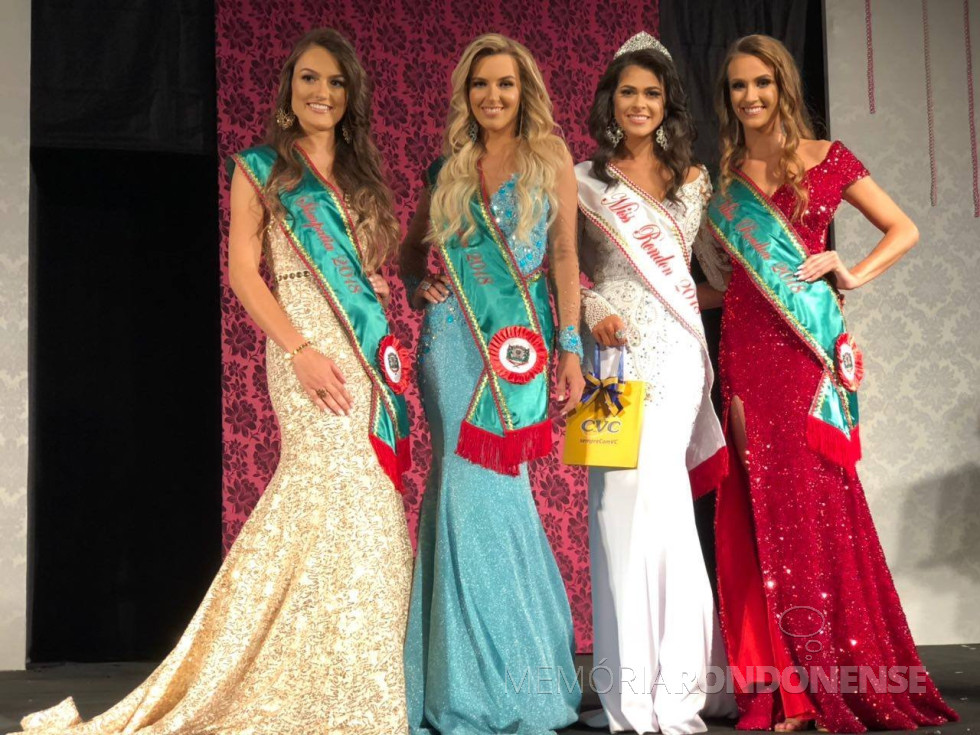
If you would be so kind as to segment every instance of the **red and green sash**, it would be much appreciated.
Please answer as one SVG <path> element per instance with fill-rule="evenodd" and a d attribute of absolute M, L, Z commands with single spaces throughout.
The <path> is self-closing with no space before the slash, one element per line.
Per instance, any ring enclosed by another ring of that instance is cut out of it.
<path fill-rule="evenodd" d="M 484 365 L 460 431 L 456 451 L 460 457 L 502 474 L 517 475 L 522 462 L 548 455 L 553 450 L 551 421 L 548 417 L 550 347 L 555 337 L 547 283 L 540 269 L 526 276 L 521 271 L 506 239 L 491 211 L 481 172 L 481 192 L 469 204 L 478 229 L 463 242 L 457 234 L 438 247 L 437 254 L 451 282 Z M 430 169 L 430 182 L 436 177 Z"/>
<path fill-rule="evenodd" d="M 824 370 L 809 411 L 807 422 L 807 436 L 810 447 L 839 465 L 852 469 L 860 455 L 857 389 L 862 370 L 860 354 L 847 331 L 840 301 L 832 286 L 824 279 L 811 283 L 801 282 L 794 275 L 809 254 L 791 223 L 745 176 L 737 172 L 724 197 L 717 191 L 709 205 L 708 218 L 711 231 L 718 242 L 744 269 L 775 310 L 812 351 Z"/>
<path fill-rule="evenodd" d="M 690 273 L 691 250 L 682 230 L 662 203 L 647 194 L 613 164 L 607 167 L 617 180 L 608 185 L 591 176 L 592 163 L 587 161 L 575 166 L 578 183 L 579 210 L 621 253 L 634 270 L 639 280 L 661 303 L 665 310 L 699 342 L 704 368 L 704 381 L 701 402 L 688 448 L 686 459 L 694 495 L 698 497 L 717 488 L 728 472 L 725 439 L 711 401 L 711 392 L 714 376 L 701 321 L 695 284 Z M 664 386 L 650 386 L 647 391 L 662 390 Z"/>
<path fill-rule="evenodd" d="M 279 197 L 287 214 L 278 225 L 296 254 L 309 270 L 317 286 L 348 335 L 351 345 L 373 385 L 369 437 L 379 463 L 399 492 L 403 492 L 402 474 L 410 468 L 409 425 L 403 393 L 407 384 L 408 364 L 403 358 L 404 352 L 391 332 L 385 312 L 362 268 L 361 256 L 352 221 L 339 192 L 323 178 L 303 152 L 299 151 L 307 163 L 300 183 L 293 191 L 282 190 Z M 233 158 L 261 197 L 277 155 L 272 147 L 262 146 L 237 153 Z"/>

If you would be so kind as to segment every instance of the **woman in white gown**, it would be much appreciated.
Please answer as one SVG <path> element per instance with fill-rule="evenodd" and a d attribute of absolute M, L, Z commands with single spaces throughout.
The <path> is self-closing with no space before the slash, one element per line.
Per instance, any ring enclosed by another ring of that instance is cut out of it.
<path fill-rule="evenodd" d="M 691 245 L 700 228 L 711 187 L 706 170 L 691 166 L 692 124 L 674 65 L 662 45 L 646 33 L 633 37 L 619 51 L 600 81 L 590 115 L 590 133 L 599 146 L 591 161 L 576 165 L 582 218 L 581 261 L 595 288 L 582 290 L 584 322 L 601 351 L 602 376 L 612 374 L 623 358 L 626 378 L 647 383 L 639 460 L 637 470 L 590 469 L 589 478 L 590 545 L 594 616 L 594 679 L 604 711 L 583 715 L 584 722 L 618 731 L 692 733 L 707 730 L 700 715 L 734 715 L 734 700 L 707 668 L 726 664 L 712 594 L 696 530 L 692 498 L 716 488 L 727 468 L 723 434 L 709 398 L 713 376 L 705 344 L 695 286 L 690 274 Z"/>

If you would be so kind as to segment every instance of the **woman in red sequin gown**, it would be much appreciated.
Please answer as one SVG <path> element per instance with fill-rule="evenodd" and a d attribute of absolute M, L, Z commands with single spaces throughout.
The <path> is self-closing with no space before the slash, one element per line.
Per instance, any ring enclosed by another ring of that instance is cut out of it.
<path fill-rule="evenodd" d="M 730 439 L 731 473 L 717 499 L 716 535 L 721 619 L 740 704 L 739 729 L 803 730 L 812 721 L 833 732 L 863 732 L 868 729 L 907 729 L 958 719 L 942 699 L 920 662 L 854 466 L 859 453 L 857 437 L 846 451 L 815 450 L 807 431 L 807 418 L 823 369 L 812 352 L 780 316 L 740 264 L 728 262 L 719 250 L 702 240 L 699 250 L 711 283 L 725 290 L 720 359 L 725 425 Z M 793 224 L 810 255 L 796 276 L 807 282 L 826 276 L 841 291 L 857 288 L 883 272 L 913 246 L 918 236 L 915 226 L 869 176 L 867 170 L 842 143 L 812 140 L 800 93 L 799 75 L 785 47 L 769 37 L 751 36 L 736 42 L 726 60 L 717 96 L 722 133 L 722 179 L 737 167 Z M 827 230 L 842 199 L 851 203 L 885 234 L 879 245 L 859 264 L 849 270 L 827 246 Z M 778 687 L 764 685 L 759 666 L 782 673 L 796 666 L 820 667 L 833 683 L 798 687 L 799 678 L 784 679 Z M 879 667 L 904 667 L 906 687 L 900 681 L 860 684 L 859 676 L 880 677 Z M 705 290 L 705 306 L 711 305 L 710 291 Z"/>

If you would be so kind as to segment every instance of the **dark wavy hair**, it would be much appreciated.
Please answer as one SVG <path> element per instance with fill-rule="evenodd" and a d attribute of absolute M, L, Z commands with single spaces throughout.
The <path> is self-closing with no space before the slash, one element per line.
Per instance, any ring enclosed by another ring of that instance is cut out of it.
<path fill-rule="evenodd" d="M 696 136 L 692 118 L 687 108 L 687 99 L 674 63 L 665 55 L 653 49 L 639 49 L 614 58 L 600 78 L 589 116 L 589 133 L 598 145 L 591 158 L 593 176 L 608 185 L 614 180 L 607 167 L 616 154 L 616 148 L 609 139 L 606 131 L 614 119 L 614 97 L 622 73 L 628 66 L 638 66 L 654 73 L 662 84 L 665 101 L 665 115 L 663 124 L 670 144 L 666 151 L 658 145 L 654 145 L 655 155 L 673 173 L 665 195 L 671 201 L 677 201 L 677 192 L 685 182 L 688 170 L 692 164 L 692 146 Z"/>
<path fill-rule="evenodd" d="M 346 81 L 347 103 L 344 115 L 338 126 L 333 176 L 345 196 L 353 216 L 355 229 L 362 248 L 363 267 L 366 272 L 374 272 L 394 251 L 400 241 L 400 227 L 393 210 L 392 195 L 385 179 L 382 158 L 374 142 L 371 131 L 372 86 L 369 79 L 352 46 L 345 37 L 333 29 L 319 28 L 304 35 L 294 46 L 281 71 L 274 107 L 268 125 L 266 143 L 277 150 L 278 155 L 263 194 L 271 209 L 264 211 L 262 226 L 264 232 L 271 219 L 283 216 L 284 212 L 278 194 L 281 189 L 291 190 L 299 184 L 303 173 L 303 164 L 295 148 L 296 141 L 306 135 L 297 121 L 287 129 L 281 129 L 274 118 L 279 108 L 291 114 L 292 80 L 295 66 L 300 56 L 313 46 L 322 47 L 336 57 Z M 348 144 L 341 133 L 341 125 L 349 132 L 352 141 Z"/>

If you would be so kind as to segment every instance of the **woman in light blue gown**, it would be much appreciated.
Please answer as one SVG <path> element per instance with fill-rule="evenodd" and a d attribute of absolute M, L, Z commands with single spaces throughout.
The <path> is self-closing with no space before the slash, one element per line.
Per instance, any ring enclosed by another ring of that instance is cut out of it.
<path fill-rule="evenodd" d="M 402 268 L 414 307 L 426 309 L 419 359 L 421 390 L 433 441 L 433 461 L 422 509 L 405 656 L 409 721 L 413 733 L 547 733 L 575 722 L 581 691 L 574 665 L 574 633 L 565 589 L 531 494 L 526 462 L 554 450 L 549 412 L 549 357 L 556 340 L 543 261 L 550 242 L 550 274 L 556 285 L 558 310 L 558 396 L 567 411 L 577 404 L 584 386 L 580 364 L 578 263 L 575 249 L 576 187 L 571 158 L 554 129 L 551 107 L 539 70 L 524 46 L 490 33 L 470 43 L 452 76 L 453 94 L 442 158 L 427 171 L 426 187 L 402 251 Z"/>

